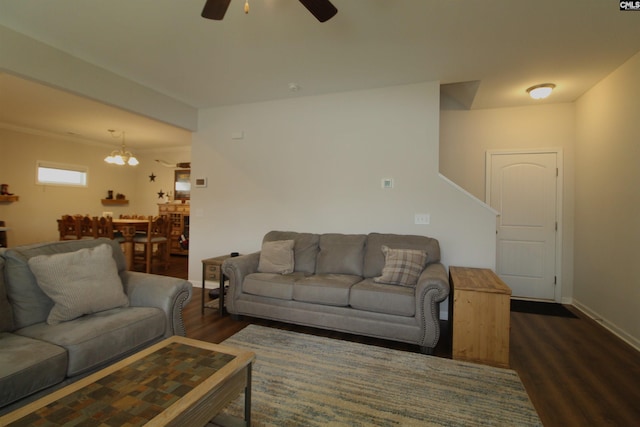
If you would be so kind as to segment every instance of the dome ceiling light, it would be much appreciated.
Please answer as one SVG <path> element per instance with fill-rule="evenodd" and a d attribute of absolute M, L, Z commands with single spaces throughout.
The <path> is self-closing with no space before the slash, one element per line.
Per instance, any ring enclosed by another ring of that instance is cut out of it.
<path fill-rule="evenodd" d="M 526 91 L 532 99 L 544 99 L 548 97 L 556 86 L 555 84 L 549 83 L 544 83 L 546 84 L 541 84 L 530 87 Z"/>

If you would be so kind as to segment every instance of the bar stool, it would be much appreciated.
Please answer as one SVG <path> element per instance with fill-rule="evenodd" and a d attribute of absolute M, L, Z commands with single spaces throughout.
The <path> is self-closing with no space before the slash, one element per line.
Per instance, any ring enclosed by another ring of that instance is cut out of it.
<path fill-rule="evenodd" d="M 163 216 L 159 216 L 149 220 L 148 230 L 146 235 L 138 235 L 133 238 L 134 247 L 139 245 L 142 249 L 141 251 L 135 250 L 134 255 L 134 264 L 136 261 L 144 262 L 146 272 L 151 273 L 153 260 L 157 260 L 166 270 L 169 266 L 169 257 L 170 253 L 169 248 L 169 220 Z"/>

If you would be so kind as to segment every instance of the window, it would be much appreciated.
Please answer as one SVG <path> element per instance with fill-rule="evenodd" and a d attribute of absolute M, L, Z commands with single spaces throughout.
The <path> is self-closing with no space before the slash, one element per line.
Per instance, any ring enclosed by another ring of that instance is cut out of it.
<path fill-rule="evenodd" d="M 39 161 L 37 163 L 37 170 L 36 183 L 42 185 L 52 185 L 75 186 L 87 187 L 87 172 L 88 168 L 84 166 L 71 165 Z"/>

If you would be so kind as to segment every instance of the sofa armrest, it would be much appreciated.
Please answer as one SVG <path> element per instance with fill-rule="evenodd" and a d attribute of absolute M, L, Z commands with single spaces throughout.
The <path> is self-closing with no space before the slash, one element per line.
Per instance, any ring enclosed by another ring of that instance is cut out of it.
<path fill-rule="evenodd" d="M 448 276 L 444 265 L 440 263 L 432 263 L 425 268 L 418 279 L 417 287 L 420 291 L 433 290 L 433 297 L 436 302 L 442 302 L 449 294 L 450 290 Z"/>
<path fill-rule="evenodd" d="M 257 272 L 260 256 L 260 251 L 241 256 L 229 258 L 224 261 L 222 265 L 222 273 L 229 278 L 229 287 L 227 293 L 226 305 L 229 312 L 236 315 L 235 304 L 237 298 L 242 292 L 242 283 L 244 282 L 244 278 L 249 274 Z"/>
<path fill-rule="evenodd" d="M 421 338 L 420 347 L 433 348 L 438 341 L 440 333 L 439 307 L 439 303 L 446 299 L 450 291 L 448 277 L 446 270 L 443 264 L 439 263 L 432 263 L 427 266 L 420 276 L 416 288 L 416 316 L 423 332 Z"/>
<path fill-rule="evenodd" d="M 125 271 L 122 276 L 125 291 L 129 298 L 130 304 L 132 306 L 154 307 L 162 309 L 166 315 L 167 325 L 165 332 L 165 337 L 176 335 L 185 336 L 186 333 L 183 320 L 182 313 L 184 306 L 190 301 L 192 294 L 192 284 L 186 280 L 170 277 L 131 271 Z"/>

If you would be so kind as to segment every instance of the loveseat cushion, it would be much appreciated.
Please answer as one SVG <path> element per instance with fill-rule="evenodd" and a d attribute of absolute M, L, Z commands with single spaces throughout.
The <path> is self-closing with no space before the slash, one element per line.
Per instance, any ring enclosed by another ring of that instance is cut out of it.
<path fill-rule="evenodd" d="M 28 265 L 28 259 L 40 255 L 51 255 L 59 253 L 71 252 L 86 248 L 94 247 L 105 243 L 111 245 L 119 274 L 123 274 L 126 269 L 126 261 L 118 242 L 108 239 L 92 239 L 86 240 L 51 242 L 15 247 L 7 250 L 3 255 L 5 259 L 5 283 L 8 299 L 11 301 L 14 315 L 15 328 L 23 328 L 33 324 L 45 322 L 53 305 L 53 301 L 40 289 L 35 278 Z"/>
<path fill-rule="evenodd" d="M 315 272 L 316 264 L 316 259 L 319 249 L 319 241 L 320 237 L 318 234 L 304 233 L 300 233 L 289 231 L 270 231 L 263 237 L 263 243 L 266 242 L 286 240 L 294 240 L 294 271 L 312 274 Z"/>
<path fill-rule="evenodd" d="M 371 233 L 368 235 L 364 258 L 363 275 L 366 278 L 381 276 L 383 268 L 385 264 L 385 257 L 382 251 L 382 245 L 395 249 L 417 249 L 426 251 L 428 256 L 428 264 L 435 263 L 440 261 L 440 250 L 438 240 L 424 236 L 412 235 L 383 234 L 379 233 Z"/>
<path fill-rule="evenodd" d="M 352 234 L 351 235 L 343 234 L 330 233 L 321 235 L 319 244 L 320 250 L 318 254 L 316 268 L 316 274 L 341 274 L 362 276 L 363 268 L 364 247 L 367 237 L 366 235 Z"/>
<path fill-rule="evenodd" d="M 42 341 L 10 333 L 0 333 L 0 407 L 7 405 L 24 397 L 61 382 L 65 377 L 67 365 L 67 353 L 64 348 Z"/>
<path fill-rule="evenodd" d="M 350 306 L 355 309 L 387 314 L 411 317 L 415 316 L 415 288 L 377 283 L 370 278 L 362 281 L 352 286 L 350 292 Z"/>
<path fill-rule="evenodd" d="M 47 323 L 54 324 L 74 319 L 82 315 L 89 314 L 113 308 L 128 306 L 129 300 L 125 294 L 115 261 L 112 256 L 112 249 L 110 245 L 103 244 L 92 248 L 84 248 L 77 251 L 50 255 L 42 255 L 30 258 L 28 264 L 36 278 L 39 286 L 55 303 L 47 318 Z"/>
<path fill-rule="evenodd" d="M 272 298 L 287 300 L 293 299 L 293 286 L 296 280 L 305 277 L 302 272 L 285 275 L 274 273 L 253 273 L 246 276 L 242 285 L 242 289 L 243 293 Z"/>
<path fill-rule="evenodd" d="M 109 310 L 80 317 L 74 320 L 53 325 L 49 325 L 43 322 L 15 331 L 15 333 L 27 337 L 48 342 L 64 348 L 68 353 L 68 365 L 66 374 L 70 377 L 92 370 L 157 340 L 163 336 L 166 325 L 166 318 L 162 310 L 154 307 L 128 307 Z"/>
<path fill-rule="evenodd" d="M 349 306 L 349 291 L 352 285 L 362 280 L 360 276 L 337 274 L 318 274 L 301 279 L 295 282 L 293 288 L 293 299 L 297 301 L 327 305 L 340 306 Z"/>

